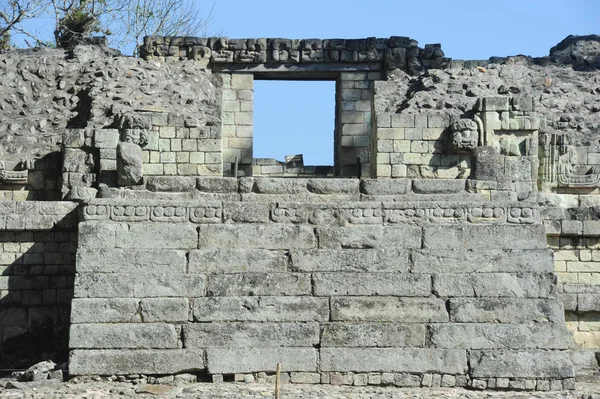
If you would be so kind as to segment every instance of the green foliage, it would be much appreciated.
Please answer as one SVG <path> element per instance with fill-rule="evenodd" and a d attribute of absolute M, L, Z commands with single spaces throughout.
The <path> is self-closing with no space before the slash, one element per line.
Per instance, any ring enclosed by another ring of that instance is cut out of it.
<path fill-rule="evenodd" d="M 69 7 L 63 9 L 64 15 L 58 21 L 55 32 L 56 46 L 65 49 L 71 49 L 76 45 L 84 38 L 90 36 L 91 34 L 100 32 L 106 34 L 111 34 L 106 30 L 102 29 L 99 16 L 96 12 L 98 3 L 103 4 L 105 1 L 83 0 L 76 2 L 72 2 Z"/>
<path fill-rule="evenodd" d="M 9 49 L 11 46 L 10 39 L 10 31 L 4 31 L 0 36 L 0 51 L 4 51 Z"/>

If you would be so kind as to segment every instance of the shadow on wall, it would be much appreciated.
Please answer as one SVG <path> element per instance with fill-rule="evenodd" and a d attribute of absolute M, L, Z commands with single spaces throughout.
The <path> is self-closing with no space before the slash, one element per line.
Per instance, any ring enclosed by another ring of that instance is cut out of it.
<path fill-rule="evenodd" d="M 75 269 L 75 254 L 77 246 L 77 229 L 54 229 L 44 231 L 0 231 L 0 374 L 8 372 L 12 369 L 24 369 L 42 360 L 52 360 L 59 364 L 68 360 L 68 337 L 71 301 L 73 297 L 73 289 Z"/>

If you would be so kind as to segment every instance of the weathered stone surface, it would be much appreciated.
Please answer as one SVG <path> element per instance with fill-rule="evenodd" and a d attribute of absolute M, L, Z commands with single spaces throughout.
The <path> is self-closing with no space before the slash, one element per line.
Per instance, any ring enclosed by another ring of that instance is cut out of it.
<path fill-rule="evenodd" d="M 465 180 L 457 179 L 414 179 L 412 182 L 412 188 L 415 193 L 422 194 L 449 194 L 465 192 L 466 183 Z"/>
<path fill-rule="evenodd" d="M 354 271 L 359 272 L 383 272 L 388 271 L 403 272 L 407 272 L 409 267 L 409 256 L 408 251 L 401 249 L 382 248 L 380 249 L 327 249 L 311 250 L 291 249 L 291 261 L 293 270 L 305 272 L 317 271 L 346 272 Z"/>
<path fill-rule="evenodd" d="M 189 176 L 149 176 L 145 178 L 146 184 L 146 189 L 153 192 L 186 192 L 194 190 L 196 186 L 196 178 Z"/>
<path fill-rule="evenodd" d="M 178 349 L 179 335 L 174 325 L 164 324 L 117 324 L 113 323 L 111 324 L 76 324 L 72 325 L 69 335 L 69 347 L 75 349 L 83 348 L 98 349 Z"/>
<path fill-rule="evenodd" d="M 86 273 L 78 275 L 75 282 L 75 297 L 103 298 L 122 297 L 146 298 L 151 297 L 188 297 L 203 296 L 205 292 L 206 276 L 199 274 L 144 274 L 143 277 L 127 273 Z"/>
<path fill-rule="evenodd" d="M 121 273 L 125 272 L 142 273 L 184 273 L 186 270 L 186 255 L 185 251 L 170 250 L 163 249 L 159 250 L 153 249 L 89 248 L 80 248 L 77 252 L 77 271 L 80 273 L 92 272 L 90 273 Z"/>
<path fill-rule="evenodd" d="M 236 348 L 291 347 L 311 347 L 319 343 L 319 324 L 315 322 L 273 323 L 268 322 L 260 323 L 246 322 L 222 323 L 196 323 L 183 325 L 183 335 L 186 348 L 204 348 L 213 347 Z"/>
<path fill-rule="evenodd" d="M 102 375 L 125 374 L 173 374 L 192 371 L 198 371 L 205 368 L 204 359 L 204 350 L 198 349 L 175 349 L 171 350 L 73 350 L 70 355 L 69 362 L 69 375 Z"/>
<path fill-rule="evenodd" d="M 190 224 L 146 223 L 131 223 L 127 230 L 121 229 L 117 231 L 117 247 L 122 248 L 129 248 L 140 249 L 144 248 L 153 249 L 159 248 L 170 249 L 182 249 L 197 248 L 198 233 L 195 226 Z"/>
<path fill-rule="evenodd" d="M 598 312 L 600 309 L 600 294 L 587 294 L 583 293 L 577 295 L 577 310 L 580 312 Z"/>
<path fill-rule="evenodd" d="M 139 307 L 139 301 L 132 298 L 108 298 L 104 299 L 90 298 L 76 298 L 72 300 L 71 317 L 71 323 L 137 323 L 141 322 L 141 315 L 138 311 Z"/>
<path fill-rule="evenodd" d="M 81 222 L 78 227 L 79 238 L 78 239 L 78 248 L 115 248 L 117 245 L 117 230 L 127 229 L 127 225 L 120 223 L 87 222 L 86 222 Z"/>
<path fill-rule="evenodd" d="M 333 194 L 350 194 L 359 195 L 359 181 L 355 179 L 308 179 L 307 188 L 309 192 L 316 194 L 332 195 Z"/>
<path fill-rule="evenodd" d="M 308 194 L 307 183 L 306 179 L 273 178 L 262 177 L 254 178 L 254 188 L 256 193 L 263 194 Z"/>
<path fill-rule="evenodd" d="M 242 349 L 216 348 L 207 348 L 207 358 L 208 372 L 213 374 L 249 373 L 254 372 L 265 371 L 274 372 L 278 363 L 282 363 L 282 371 L 286 371 L 290 370 L 311 372 L 317 370 L 317 353 L 316 349 L 310 348 L 246 348 Z"/>
<path fill-rule="evenodd" d="M 317 296 L 328 296 L 332 295 L 345 296 L 359 296 L 374 295 L 383 296 L 387 295 L 394 296 L 430 296 L 432 287 L 431 275 L 406 273 L 406 274 L 376 272 L 368 273 L 358 273 L 337 272 L 333 273 L 313 273 L 313 294 Z"/>
<path fill-rule="evenodd" d="M 142 170 L 142 149 L 137 144 L 126 142 L 120 142 L 117 146 L 117 170 L 118 186 L 130 186 L 142 184 L 143 175 Z"/>
<path fill-rule="evenodd" d="M 225 202 L 223 205 L 223 214 L 225 222 L 246 223 L 265 223 L 269 221 L 269 216 L 271 207 L 270 203 Z"/>
<path fill-rule="evenodd" d="M 428 349 L 422 348 L 408 349 L 400 348 L 322 348 L 320 352 L 320 367 L 322 371 L 355 372 L 367 372 L 383 370 L 397 372 L 425 373 L 430 372 L 444 374 L 464 374 L 467 370 L 467 358 L 465 350 Z"/>
<path fill-rule="evenodd" d="M 471 375 L 476 378 L 495 377 L 500 377 L 511 378 L 515 377 L 524 378 L 556 378 L 560 379 L 574 377 L 574 371 L 573 364 L 567 352 L 563 351 L 545 351 L 535 350 L 525 351 L 503 350 L 501 351 L 470 351 Z"/>
<path fill-rule="evenodd" d="M 331 320 L 336 321 L 367 321 L 390 322 L 416 323 L 425 322 L 448 322 L 448 314 L 446 310 L 444 301 L 436 298 L 410 298 L 388 297 L 331 297 Z"/>
<path fill-rule="evenodd" d="M 218 249 L 203 249 L 190 251 L 189 256 L 189 273 L 227 273 L 250 272 L 256 273 L 263 272 L 283 272 L 287 270 L 289 259 L 287 251 L 283 250 L 245 249 L 229 249 L 222 248 Z"/>
<path fill-rule="evenodd" d="M 562 305 L 555 300 L 546 299 L 504 298 L 485 298 L 481 299 L 477 298 L 454 298 L 449 300 L 449 304 L 450 320 L 454 322 L 485 323 L 514 323 L 545 322 L 564 323 L 564 314 Z"/>
<path fill-rule="evenodd" d="M 465 226 L 446 226 L 424 227 L 423 247 L 427 249 L 459 249 L 476 250 L 499 249 L 511 249 L 515 250 L 526 249 L 546 249 L 547 245 L 543 225 L 522 226 L 524 225 L 513 226 L 509 225 L 469 225 Z"/>
<path fill-rule="evenodd" d="M 439 274 L 433 276 L 433 288 L 437 295 L 444 297 L 506 297 L 529 298 L 546 298 L 555 296 L 556 287 L 555 284 L 555 276 L 550 273 L 543 274 L 523 273 L 514 274 L 502 273 L 480 273 L 476 274 Z"/>
<path fill-rule="evenodd" d="M 319 238 L 319 248 L 331 249 L 342 248 L 350 249 L 373 248 L 421 248 L 421 238 L 422 232 L 420 227 L 404 225 L 402 226 L 359 226 L 337 227 L 319 227 L 315 230 Z"/>
<path fill-rule="evenodd" d="M 380 323 L 328 323 L 323 325 L 321 339 L 321 347 L 406 347 L 410 348 L 421 347 L 425 346 L 425 339 L 426 329 L 424 324 Z"/>
<path fill-rule="evenodd" d="M 324 321 L 329 320 L 329 302 L 327 298 L 300 297 L 209 297 L 193 299 L 193 319 L 198 322 L 217 321 Z"/>
<path fill-rule="evenodd" d="M 412 183 L 412 179 L 362 179 L 360 183 L 361 192 L 368 195 L 400 195 L 409 194 L 411 191 Z"/>
<path fill-rule="evenodd" d="M 265 249 L 316 248 L 317 244 L 317 240 L 312 227 L 308 226 L 276 225 L 272 224 L 262 225 L 247 224 L 237 225 L 226 224 L 228 225 L 201 225 L 199 228 L 199 248 L 204 249 L 208 247 L 223 248 L 244 248 Z"/>
<path fill-rule="evenodd" d="M 189 309 L 188 300 L 185 298 L 147 298 L 142 300 L 131 298 L 75 298 L 72 302 L 71 319 L 71 323 L 126 323 L 153 322 L 187 322 Z"/>
<path fill-rule="evenodd" d="M 299 273 L 238 273 L 234 274 L 223 274 L 210 276 L 208 282 L 206 296 L 287 296 L 294 295 L 298 296 L 311 294 L 311 280 L 310 275 Z"/>
<path fill-rule="evenodd" d="M 429 335 L 432 345 L 439 348 L 458 349 L 502 349 L 506 348 L 515 349 L 568 349 L 571 344 L 571 335 L 564 324 L 559 323 L 551 324 L 516 324 L 468 323 L 466 324 L 430 324 L 429 329 Z"/>
<path fill-rule="evenodd" d="M 198 177 L 196 183 L 196 187 L 199 191 L 203 192 L 212 193 L 233 193 L 237 192 L 238 188 L 238 178 L 214 177 Z"/>
<path fill-rule="evenodd" d="M 461 248 L 440 250 L 436 249 L 417 250 L 413 251 L 411 256 L 413 263 L 411 270 L 416 273 L 486 273 L 501 272 L 514 273 L 526 271 L 533 273 L 550 273 L 554 271 L 554 265 L 552 261 L 552 251 L 548 249 L 534 250 L 466 250 Z"/>

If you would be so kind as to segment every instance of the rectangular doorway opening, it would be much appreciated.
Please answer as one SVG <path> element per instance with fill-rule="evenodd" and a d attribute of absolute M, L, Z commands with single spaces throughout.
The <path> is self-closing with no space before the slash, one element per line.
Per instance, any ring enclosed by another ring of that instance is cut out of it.
<path fill-rule="evenodd" d="M 311 81 L 307 80 L 258 80 L 255 76 L 254 87 L 254 99 L 253 176 L 326 177 L 334 176 L 334 143 L 336 120 L 336 82 L 332 80 Z"/>

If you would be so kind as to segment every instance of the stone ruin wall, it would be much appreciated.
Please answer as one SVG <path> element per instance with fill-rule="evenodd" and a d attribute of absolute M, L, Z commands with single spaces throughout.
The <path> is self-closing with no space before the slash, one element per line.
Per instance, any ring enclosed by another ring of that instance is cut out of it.
<path fill-rule="evenodd" d="M 600 89 L 597 37 L 564 40 L 546 58 L 508 57 L 475 62 L 446 59 L 438 44 L 420 47 L 409 38 L 332 40 L 146 38 L 142 60 L 115 56 L 108 48 L 79 46 L 70 56 L 49 49 L 2 54 L 3 82 L 1 134 L 3 217 L 0 305 L 1 363 L 17 368 L 14 347 L 25 348 L 41 332 L 54 331 L 23 361 L 52 356 L 66 361 L 65 329 L 70 311 L 70 374 L 170 374 L 186 371 L 209 374 L 216 381 L 236 374 L 268 379 L 279 360 L 291 382 L 449 386 L 508 389 L 570 389 L 575 379 L 596 371 L 595 349 L 600 348 L 600 281 L 597 208 Z M 252 158 L 253 79 L 336 79 L 335 165 L 331 171 Z"/>

